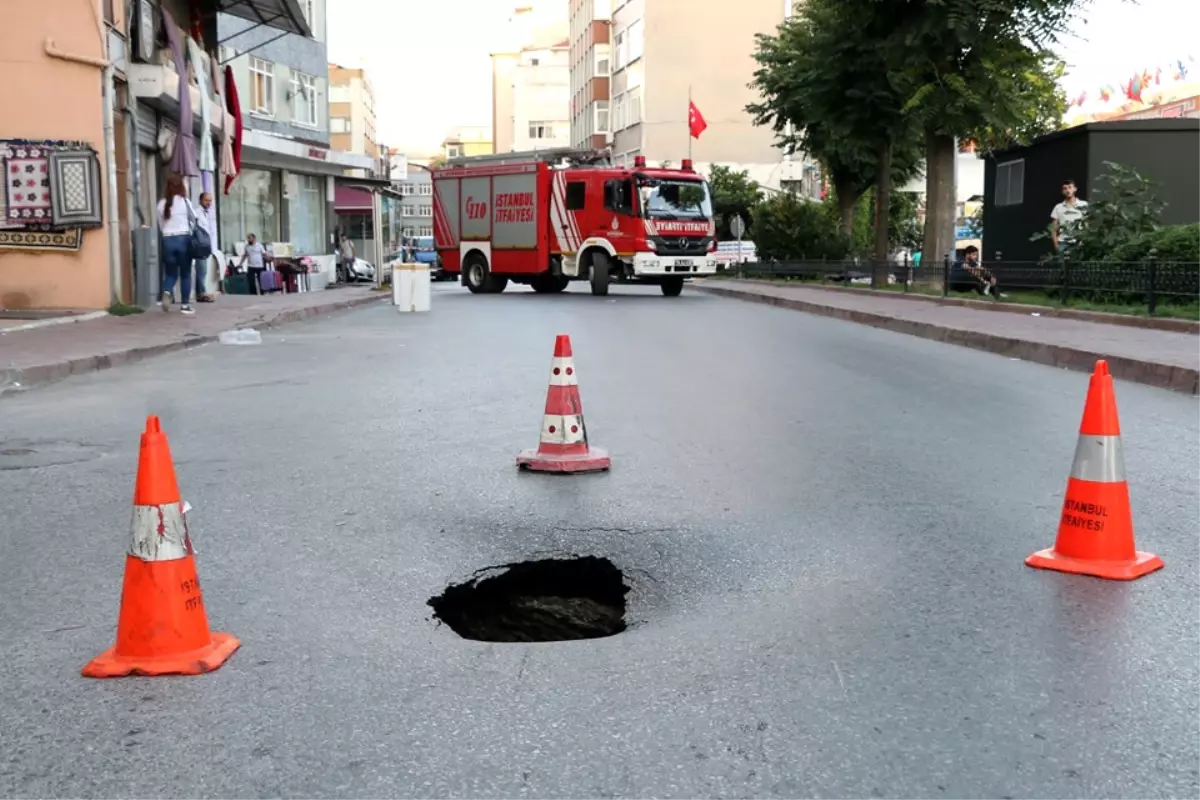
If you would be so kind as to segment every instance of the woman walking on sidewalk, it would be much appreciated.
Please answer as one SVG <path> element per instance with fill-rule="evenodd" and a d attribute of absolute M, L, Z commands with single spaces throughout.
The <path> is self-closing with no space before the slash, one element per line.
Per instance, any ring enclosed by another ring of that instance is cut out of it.
<path fill-rule="evenodd" d="M 161 304 L 164 311 L 169 311 L 176 282 L 180 281 L 181 299 L 181 313 L 187 315 L 195 313 L 190 304 L 193 264 L 190 252 L 190 217 L 195 217 L 196 213 L 187 197 L 182 177 L 173 172 L 167 179 L 165 197 L 157 203 L 158 223 L 163 242 L 162 256 L 164 271 L 164 279 Z"/>

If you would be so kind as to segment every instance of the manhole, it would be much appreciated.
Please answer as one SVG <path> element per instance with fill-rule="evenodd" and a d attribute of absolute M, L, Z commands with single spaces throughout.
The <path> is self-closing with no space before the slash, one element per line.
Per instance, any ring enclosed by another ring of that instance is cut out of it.
<path fill-rule="evenodd" d="M 78 463 L 92 460 L 101 456 L 103 452 L 101 447 L 77 442 L 57 440 L 39 440 L 20 439 L 14 440 L 0 441 L 0 471 L 27 469 Z"/>
<path fill-rule="evenodd" d="M 493 642 L 546 642 L 600 638 L 615 635 L 625 630 L 625 596 L 629 589 L 624 582 L 622 572 L 608 559 L 596 557 L 578 557 L 524 562 L 500 567 L 501 572 L 448 587 L 444 593 L 427 601 L 438 618 L 463 638 Z"/>

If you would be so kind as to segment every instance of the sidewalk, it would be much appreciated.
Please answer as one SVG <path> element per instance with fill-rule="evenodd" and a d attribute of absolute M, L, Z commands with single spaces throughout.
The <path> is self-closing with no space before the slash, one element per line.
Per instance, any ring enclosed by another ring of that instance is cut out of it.
<path fill-rule="evenodd" d="M 1044 315 L 1004 313 L 936 302 L 923 302 L 879 292 L 835 291 L 768 281 L 736 280 L 710 280 L 696 283 L 695 288 L 715 294 L 794 309 L 1058 367 L 1090 372 L 1097 359 L 1107 359 L 1112 373 L 1117 378 L 1194 394 L 1200 393 L 1200 336 L 1190 333 L 1159 330 Z"/>
<path fill-rule="evenodd" d="M 189 317 L 179 314 L 177 305 L 169 314 L 155 306 L 141 314 L 120 317 L 110 316 L 20 330 L 0 330 L 0 394 L 43 384 L 74 375 L 107 368 L 215 341 L 219 332 L 243 326 L 263 330 L 309 317 L 385 300 L 391 295 L 356 286 L 295 294 L 258 296 L 242 295 L 220 295 L 214 304 L 196 303 L 196 315 Z"/>

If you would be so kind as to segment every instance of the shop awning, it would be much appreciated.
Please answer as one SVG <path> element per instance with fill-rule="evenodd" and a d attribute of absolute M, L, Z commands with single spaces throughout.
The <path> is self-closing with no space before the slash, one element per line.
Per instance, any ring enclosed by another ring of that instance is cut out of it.
<path fill-rule="evenodd" d="M 217 11 L 241 18 L 260 25 L 311 38 L 312 34 L 298 0 L 211 0 Z"/>
<path fill-rule="evenodd" d="M 373 207 L 371 191 L 365 189 L 338 184 L 335 188 L 335 211 L 339 213 L 371 212 Z"/>

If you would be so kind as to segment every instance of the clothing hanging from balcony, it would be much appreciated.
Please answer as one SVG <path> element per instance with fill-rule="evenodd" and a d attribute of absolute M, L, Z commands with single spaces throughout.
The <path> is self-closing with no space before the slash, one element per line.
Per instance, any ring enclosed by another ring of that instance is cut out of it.
<path fill-rule="evenodd" d="M 169 163 L 169 169 L 183 176 L 192 177 L 199 176 L 197 149 L 194 133 L 194 117 L 190 97 L 185 47 L 185 36 L 168 12 L 162 15 L 164 29 L 178 77 L 180 114 L 179 119 L 179 129 Z"/>
<path fill-rule="evenodd" d="M 214 171 L 217 167 L 214 152 L 211 129 L 211 120 L 209 100 L 210 93 L 203 55 L 198 45 L 194 39 L 188 38 L 187 43 L 188 53 L 196 79 L 201 99 L 201 132 L 198 150 L 198 166 L 201 173 Z"/>
<path fill-rule="evenodd" d="M 231 66 L 227 65 L 225 69 L 226 105 L 227 111 L 234 119 L 234 132 L 231 143 L 230 153 L 231 169 L 222 164 L 222 171 L 225 176 L 225 187 L 224 192 L 227 196 L 241 168 L 241 151 L 243 139 L 243 122 L 235 78 Z"/>

